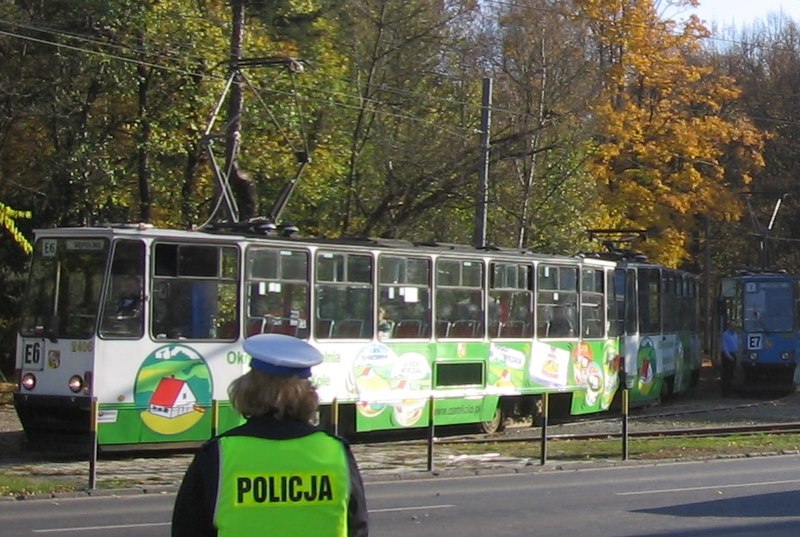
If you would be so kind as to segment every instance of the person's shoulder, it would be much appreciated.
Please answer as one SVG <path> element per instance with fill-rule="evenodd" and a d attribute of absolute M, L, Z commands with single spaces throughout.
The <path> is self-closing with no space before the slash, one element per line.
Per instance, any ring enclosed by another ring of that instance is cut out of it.
<path fill-rule="evenodd" d="M 324 429 L 317 427 L 314 428 L 316 429 L 315 433 L 320 433 L 327 436 L 329 438 L 334 441 L 341 443 L 345 448 L 350 449 L 350 444 L 348 440 L 341 436 L 332 433 Z"/>

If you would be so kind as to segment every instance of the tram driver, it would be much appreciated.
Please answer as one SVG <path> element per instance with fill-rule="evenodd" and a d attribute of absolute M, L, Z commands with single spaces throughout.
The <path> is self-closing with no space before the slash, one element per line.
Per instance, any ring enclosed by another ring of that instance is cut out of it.
<path fill-rule="evenodd" d="M 119 282 L 116 292 L 107 299 L 103 321 L 102 330 L 105 334 L 125 337 L 138 336 L 142 331 L 142 314 L 143 292 L 140 278 L 136 275 L 127 274 L 118 276 Z"/>

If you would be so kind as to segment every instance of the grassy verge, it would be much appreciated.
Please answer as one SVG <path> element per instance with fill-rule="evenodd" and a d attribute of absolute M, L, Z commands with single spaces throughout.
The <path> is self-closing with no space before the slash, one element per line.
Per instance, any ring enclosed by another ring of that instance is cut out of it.
<path fill-rule="evenodd" d="M 80 483 L 75 479 L 68 479 L 38 478 L 13 475 L 0 471 L 0 496 L 13 496 L 50 495 L 61 492 L 67 492 L 79 490 L 86 488 L 86 483 Z"/>
<path fill-rule="evenodd" d="M 73 476 L 56 477 L 50 476 L 21 476 L 16 473 L 8 472 L 0 470 L 0 497 L 51 496 L 58 493 L 84 491 L 88 489 L 88 478 Z M 137 482 L 130 480 L 118 480 L 98 480 L 95 486 L 99 489 L 111 489 L 126 488 L 136 486 Z"/>
<path fill-rule="evenodd" d="M 778 435 L 760 434 L 705 438 L 670 438 L 630 439 L 628 446 L 628 456 L 630 460 L 695 459 L 729 456 L 742 456 L 773 453 L 788 453 L 800 451 L 800 435 Z M 561 440 L 548 442 L 547 447 L 548 460 L 559 461 L 622 459 L 622 441 L 618 439 L 611 440 Z M 538 442 L 464 444 L 450 448 L 460 454 L 479 454 L 488 451 L 497 452 L 504 456 L 540 458 L 542 445 Z"/>

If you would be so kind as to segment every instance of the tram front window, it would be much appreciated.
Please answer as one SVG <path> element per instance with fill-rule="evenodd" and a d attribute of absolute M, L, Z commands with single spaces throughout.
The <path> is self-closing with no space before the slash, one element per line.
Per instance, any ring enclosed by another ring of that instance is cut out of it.
<path fill-rule="evenodd" d="M 108 253 L 108 241 L 101 238 L 78 239 L 74 238 L 43 238 L 37 241 L 34 251 L 26 295 L 23 305 L 20 333 L 24 336 L 46 336 L 50 338 L 85 339 L 93 336 Z"/>
<path fill-rule="evenodd" d="M 750 283 L 746 286 L 744 296 L 744 330 L 748 332 L 788 332 L 794 330 L 794 294 L 791 282 L 756 282 Z"/>

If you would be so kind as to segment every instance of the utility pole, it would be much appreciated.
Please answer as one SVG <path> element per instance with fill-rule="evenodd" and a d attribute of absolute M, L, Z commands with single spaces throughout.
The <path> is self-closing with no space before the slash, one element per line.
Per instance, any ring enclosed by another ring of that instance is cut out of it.
<path fill-rule="evenodd" d="M 234 76 L 230 91 L 228 107 L 228 122 L 226 130 L 225 173 L 228 179 L 236 202 L 234 205 L 239 213 L 229 215 L 231 221 L 246 220 L 252 218 L 255 214 L 257 202 L 255 185 L 250 177 L 239 169 L 238 162 L 238 157 L 241 140 L 243 101 L 242 77 L 239 72 L 239 63 L 242 59 L 243 53 L 245 18 L 245 0 L 233 0 L 231 4 L 232 22 L 232 29 L 230 45 L 230 73 Z"/>
<path fill-rule="evenodd" d="M 489 163 L 492 90 L 492 78 L 483 78 L 482 112 L 481 119 L 481 148 L 482 152 L 476 203 L 473 244 L 477 248 L 486 248 L 486 237 L 488 197 Z"/>

